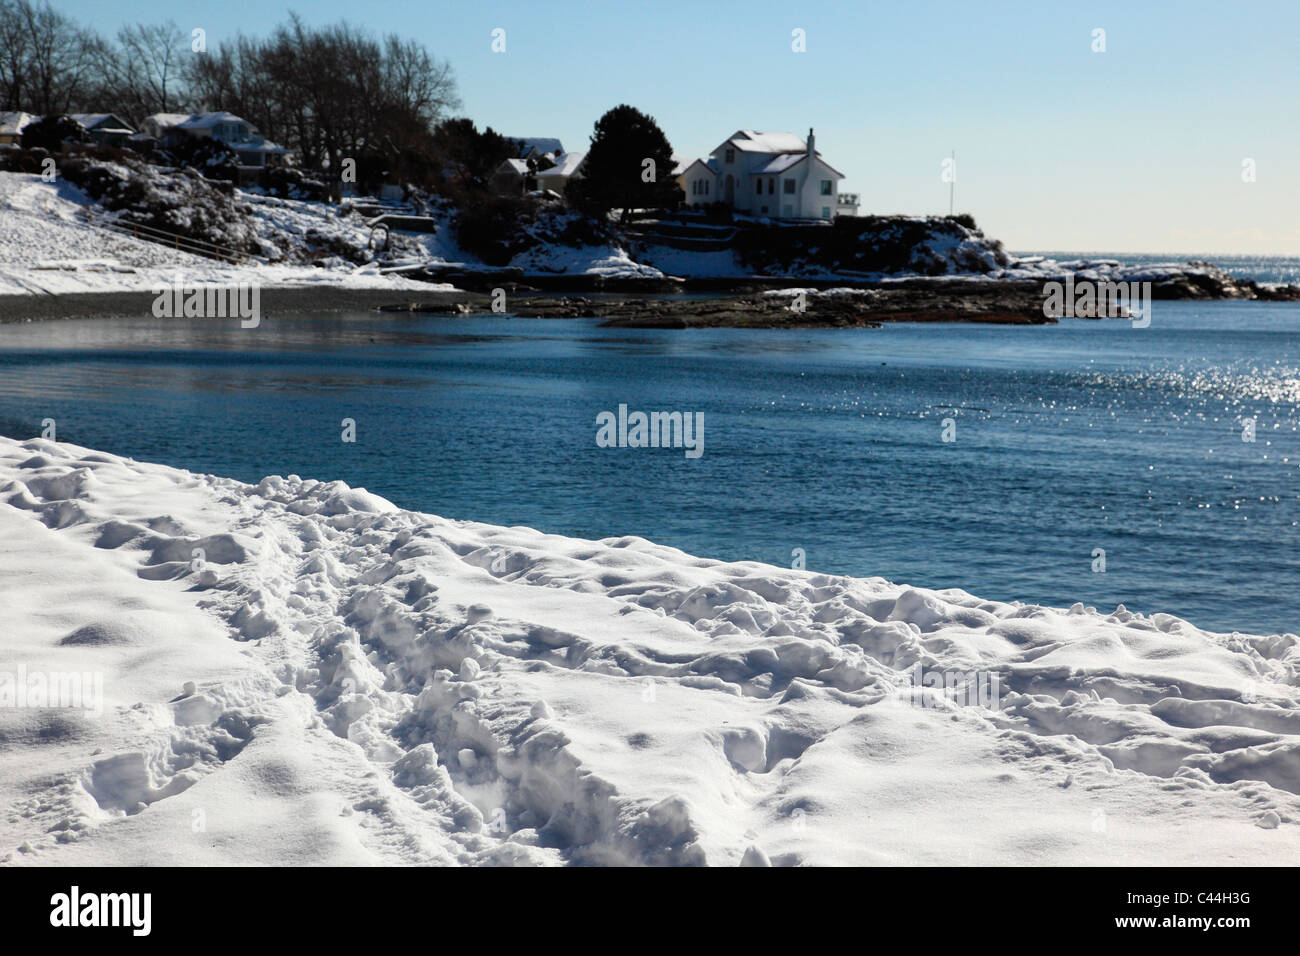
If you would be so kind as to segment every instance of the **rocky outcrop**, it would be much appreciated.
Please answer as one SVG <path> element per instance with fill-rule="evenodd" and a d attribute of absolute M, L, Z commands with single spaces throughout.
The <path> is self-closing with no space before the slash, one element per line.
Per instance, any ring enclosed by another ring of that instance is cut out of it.
<path fill-rule="evenodd" d="M 711 298 L 653 297 L 595 300 L 580 296 L 513 295 L 505 303 L 511 315 L 530 318 L 601 318 L 605 326 L 633 328 L 680 328 L 725 327 L 774 328 L 875 328 L 886 322 L 968 322 L 1024 325 L 1053 323 L 1043 312 L 1040 286 L 1027 282 L 946 281 L 942 283 L 866 290 L 841 289 L 825 292 L 807 288 Z M 477 315 L 491 312 L 491 297 L 479 294 L 465 294 L 385 309 L 447 315 Z"/>

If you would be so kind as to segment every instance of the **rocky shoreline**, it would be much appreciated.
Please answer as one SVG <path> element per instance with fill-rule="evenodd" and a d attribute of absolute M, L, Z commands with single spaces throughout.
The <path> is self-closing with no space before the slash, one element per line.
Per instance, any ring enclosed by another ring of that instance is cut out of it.
<path fill-rule="evenodd" d="M 342 289 L 325 284 L 307 287 L 266 287 L 260 295 L 263 315 L 374 310 L 441 315 L 488 315 L 502 312 L 522 318 L 597 318 L 610 327 L 649 328 L 737 327 L 742 328 L 873 328 L 887 322 L 964 322 L 1019 325 L 1051 324 L 1057 321 L 1044 313 L 1045 287 L 1057 277 L 911 277 L 871 283 L 762 277 L 741 279 L 667 280 L 546 277 L 507 278 L 502 272 L 459 276 L 455 291 L 430 286 L 430 290 Z M 1151 299 L 1300 301 L 1300 286 L 1271 287 L 1236 278 L 1203 263 L 1177 273 L 1141 273 L 1135 270 L 1102 271 L 1090 266 L 1070 273 L 1076 282 L 1149 281 Z M 154 294 L 142 291 L 0 296 L 0 323 L 151 313 Z"/>
<path fill-rule="evenodd" d="M 1043 314 L 1041 289 L 1033 283 L 993 283 L 973 281 L 969 283 L 946 282 L 943 288 L 905 288 L 838 290 L 832 293 L 786 289 L 779 293 L 746 290 L 743 294 L 711 296 L 545 296 L 523 287 L 505 287 L 504 311 L 521 318 L 598 318 L 607 327 L 650 328 L 736 327 L 743 328 L 879 328 L 883 322 L 967 322 L 1024 325 L 1056 322 Z M 451 315 L 474 315 L 492 311 L 492 297 L 470 292 L 458 301 L 430 301 L 382 307 L 382 311 Z"/>

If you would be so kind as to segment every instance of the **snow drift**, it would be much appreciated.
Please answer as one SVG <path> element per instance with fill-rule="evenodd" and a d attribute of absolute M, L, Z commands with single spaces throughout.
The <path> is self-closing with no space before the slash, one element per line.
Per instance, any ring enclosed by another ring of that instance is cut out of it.
<path fill-rule="evenodd" d="M 270 476 L 254 486 L 40 440 L 0 442 L 0 703 L 16 672 L 100 674 L 102 714 L 77 706 L 0 706 L 0 859 L 12 864 L 838 864 L 1293 863 L 1300 848 L 1300 662 L 1295 635 L 1211 634 L 1171 616 L 1033 606 L 757 564 L 708 561 L 634 537 L 589 541 L 415 514 L 343 483 Z"/>

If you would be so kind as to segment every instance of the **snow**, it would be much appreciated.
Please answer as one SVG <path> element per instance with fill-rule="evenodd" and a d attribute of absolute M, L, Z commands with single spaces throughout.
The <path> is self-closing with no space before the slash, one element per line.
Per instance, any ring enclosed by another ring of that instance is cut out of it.
<path fill-rule="evenodd" d="M 575 174 L 585 159 L 587 152 L 568 152 L 559 154 L 554 157 L 555 166 L 537 172 L 538 180 L 549 180 L 557 177 L 567 179 Z"/>
<path fill-rule="evenodd" d="M 524 269 L 525 274 L 599 275 L 609 278 L 663 278 L 664 274 L 657 268 L 634 261 L 624 249 L 613 245 L 571 247 L 558 244 L 543 244 L 517 256 L 511 262 L 511 266 Z"/>
<path fill-rule="evenodd" d="M 64 180 L 49 184 L 36 175 L 0 172 L 0 294 L 148 291 L 159 285 L 171 285 L 178 274 L 190 285 L 260 283 L 263 288 L 331 285 L 343 289 L 376 289 L 444 291 L 452 288 L 381 273 L 375 262 L 359 267 L 343 262 L 330 269 L 289 262 L 268 264 L 227 264 L 99 228 L 87 221 L 87 211 L 99 209 L 81 190 Z M 288 258 L 293 242 L 304 238 L 309 229 L 325 238 L 338 237 L 363 245 L 368 231 L 358 218 L 339 219 L 324 204 L 270 199 L 241 193 L 241 198 L 253 204 L 258 234 Z"/>
<path fill-rule="evenodd" d="M 775 153 L 801 153 L 806 151 L 807 145 L 805 141 L 796 135 L 788 132 L 767 132 L 752 130 L 741 130 L 727 141 L 744 151 Z"/>
<path fill-rule="evenodd" d="M 788 153 L 775 156 L 766 164 L 751 170 L 750 175 L 774 174 L 782 172 L 801 162 L 806 158 L 806 154 L 794 153 Z"/>
<path fill-rule="evenodd" d="M 0 585 L 7 597 L 0 630 L 0 693 L 12 673 L 88 672 L 102 679 L 102 709 L 0 706 L 0 859 L 15 864 L 798 864 L 1288 864 L 1300 849 L 1300 659 L 1295 635 L 1212 634 L 1171 616 L 1042 607 L 747 562 L 719 563 L 631 537 L 589 541 L 403 511 L 373 492 L 288 475 L 249 485 L 48 441 L 0 439 Z M 997 678 L 996 692 L 978 702 L 932 678 Z"/>

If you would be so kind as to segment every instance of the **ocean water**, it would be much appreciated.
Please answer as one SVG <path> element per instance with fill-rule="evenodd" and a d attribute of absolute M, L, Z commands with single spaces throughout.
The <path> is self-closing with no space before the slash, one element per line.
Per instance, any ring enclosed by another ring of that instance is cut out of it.
<path fill-rule="evenodd" d="M 1267 284 L 1300 284 L 1300 256 L 1262 256 L 1207 254 L 1162 254 L 1050 252 L 1019 252 L 1011 254 L 1019 256 L 1039 255 L 1062 261 L 1080 259 L 1114 259 L 1130 265 L 1148 265 L 1173 262 L 1178 263 L 1196 260 L 1209 262 L 1236 276 Z"/>
<path fill-rule="evenodd" d="M 588 320 L 475 319 L 367 314 L 272 318 L 253 331 L 224 320 L 158 320 L 147 316 L 0 326 L 0 434 L 30 438 L 52 417 L 60 440 L 252 482 L 274 473 L 346 480 L 413 510 L 594 538 L 637 534 L 705 556 L 789 565 L 799 548 L 809 569 L 968 590 L 982 597 L 1175 613 L 1217 630 L 1300 632 L 1300 306 L 1285 303 L 1158 302 L 1149 327 L 1069 319 L 1056 326 L 892 325 L 871 331 L 607 330 Z M 601 448 L 595 443 L 597 416 L 624 403 L 630 410 L 703 412 L 704 454 L 692 460 L 679 448 Z M 341 441 L 344 418 L 356 420 L 356 443 Z M 1245 419 L 1254 419 L 1254 442 L 1243 441 Z"/>

